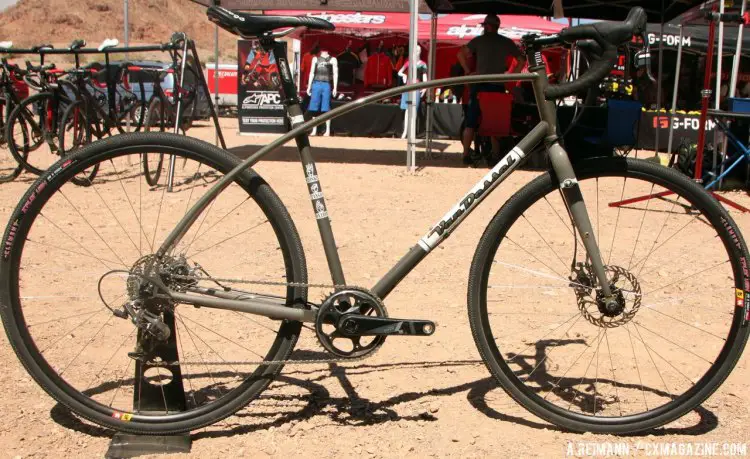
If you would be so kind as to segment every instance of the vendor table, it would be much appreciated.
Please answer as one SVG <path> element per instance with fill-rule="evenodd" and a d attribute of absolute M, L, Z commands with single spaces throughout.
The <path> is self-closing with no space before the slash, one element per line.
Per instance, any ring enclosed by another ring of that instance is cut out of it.
<path fill-rule="evenodd" d="M 403 129 L 404 113 L 397 104 L 382 103 L 367 106 L 356 110 L 345 116 L 332 120 L 332 130 L 334 135 L 360 137 L 399 137 Z M 597 152 L 595 147 L 583 140 L 587 137 L 595 137 L 606 127 L 607 111 L 605 107 L 588 106 L 577 124 L 566 137 L 566 143 L 570 151 L 580 151 L 590 156 Z M 643 150 L 655 150 L 656 131 L 661 129 L 660 142 L 660 151 L 666 151 L 668 139 L 669 115 L 664 112 L 658 114 L 654 111 L 644 111 L 639 125 L 638 142 L 637 148 Z M 434 120 L 433 131 L 436 138 L 458 139 L 463 119 L 463 108 L 461 104 L 435 103 L 433 112 Z M 675 141 L 672 146 L 675 151 L 683 140 L 692 143 L 697 141 L 699 122 L 698 114 L 678 113 L 672 119 Z M 522 135 L 539 120 L 535 104 L 517 103 L 513 105 L 512 124 L 515 133 Z M 561 129 L 566 129 L 575 112 L 574 107 L 560 106 L 557 110 Z M 425 132 L 426 105 L 422 102 L 419 112 L 417 130 L 418 136 L 423 137 Z M 345 101 L 332 101 L 332 109 L 347 103 Z M 714 121 L 708 121 L 706 130 L 710 133 L 714 128 Z"/>

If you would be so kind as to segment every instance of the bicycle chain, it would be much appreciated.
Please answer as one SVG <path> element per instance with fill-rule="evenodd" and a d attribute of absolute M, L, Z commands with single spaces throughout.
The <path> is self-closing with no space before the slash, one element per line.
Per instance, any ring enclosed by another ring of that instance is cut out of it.
<path fill-rule="evenodd" d="M 221 365 L 307 365 L 324 364 L 346 362 L 355 362 L 367 359 L 376 354 L 382 346 L 380 346 L 362 357 L 318 359 L 295 359 L 273 360 L 245 361 L 201 362 L 184 362 L 180 361 L 172 362 L 148 362 L 149 365 L 154 366 L 203 365 L 210 365 L 212 366 Z M 220 286 L 224 283 L 233 283 L 257 285 L 278 286 L 282 286 L 300 288 L 324 288 L 343 289 L 350 288 L 364 291 L 373 296 L 380 299 L 368 289 L 359 286 L 340 284 L 319 284 L 295 282 L 264 281 L 260 280 L 233 279 L 225 278 L 214 278 L 208 275 L 199 277 L 195 276 L 176 275 L 172 275 L 173 278 L 183 280 L 204 280 L 213 282 Z M 324 348 L 323 352 L 328 352 Z"/>

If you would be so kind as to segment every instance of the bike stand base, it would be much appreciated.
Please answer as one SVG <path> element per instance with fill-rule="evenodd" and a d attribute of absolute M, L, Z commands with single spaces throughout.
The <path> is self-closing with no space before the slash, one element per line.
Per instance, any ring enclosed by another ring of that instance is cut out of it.
<path fill-rule="evenodd" d="M 130 458 L 145 455 L 162 454 L 189 453 L 191 450 L 192 440 L 190 435 L 156 436 L 138 435 L 126 434 L 118 432 L 113 437 L 104 458 L 111 459 Z"/>
<path fill-rule="evenodd" d="M 162 367 L 147 361 L 136 360 L 135 368 L 135 388 L 133 396 L 133 410 L 139 412 L 174 413 L 186 410 L 186 401 L 180 364 Z M 105 458 L 130 458 L 143 455 L 182 453 L 187 453 L 191 451 L 192 440 L 190 434 L 153 436 L 128 434 L 117 432 L 112 438 Z M 166 340 L 155 343 L 147 344 L 151 338 L 142 330 L 138 330 L 137 349 L 150 348 L 150 360 L 158 360 L 164 362 L 179 362 L 175 326 L 175 318 L 172 312 L 164 311 L 163 316 L 164 324 L 169 328 L 170 334 Z M 156 368 L 157 377 L 147 377 L 148 371 Z M 162 378 L 170 381 L 162 384 Z"/>

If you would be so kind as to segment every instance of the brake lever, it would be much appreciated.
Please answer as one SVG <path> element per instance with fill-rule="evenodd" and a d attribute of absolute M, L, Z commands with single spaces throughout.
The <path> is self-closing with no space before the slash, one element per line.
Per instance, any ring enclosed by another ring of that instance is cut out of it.
<path fill-rule="evenodd" d="M 638 68 L 645 68 L 647 77 L 649 78 L 651 82 L 655 83 L 656 81 L 651 71 L 651 57 L 647 33 L 644 29 L 640 35 L 643 42 L 643 48 L 635 54 L 636 66 Z"/>

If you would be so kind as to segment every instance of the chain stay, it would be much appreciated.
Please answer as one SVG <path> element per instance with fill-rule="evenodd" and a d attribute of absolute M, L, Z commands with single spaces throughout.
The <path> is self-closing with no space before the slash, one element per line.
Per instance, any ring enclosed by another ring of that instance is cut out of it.
<path fill-rule="evenodd" d="M 216 366 L 221 365 L 310 365 L 362 361 L 372 356 L 379 350 L 380 346 L 362 357 L 319 359 L 300 359 L 244 361 L 199 362 L 183 361 L 166 362 L 158 361 L 148 362 L 149 365 L 163 367 L 189 365 L 199 366 L 204 365 Z M 210 281 L 221 285 L 221 283 L 234 283 L 258 285 L 282 286 L 300 288 L 322 288 L 343 289 L 350 288 L 362 290 L 372 294 L 369 290 L 361 287 L 349 285 L 335 284 L 321 284 L 294 282 L 289 282 L 220 278 L 215 278 L 208 276 L 198 276 L 172 275 L 173 278 L 184 280 L 201 280 Z"/>

